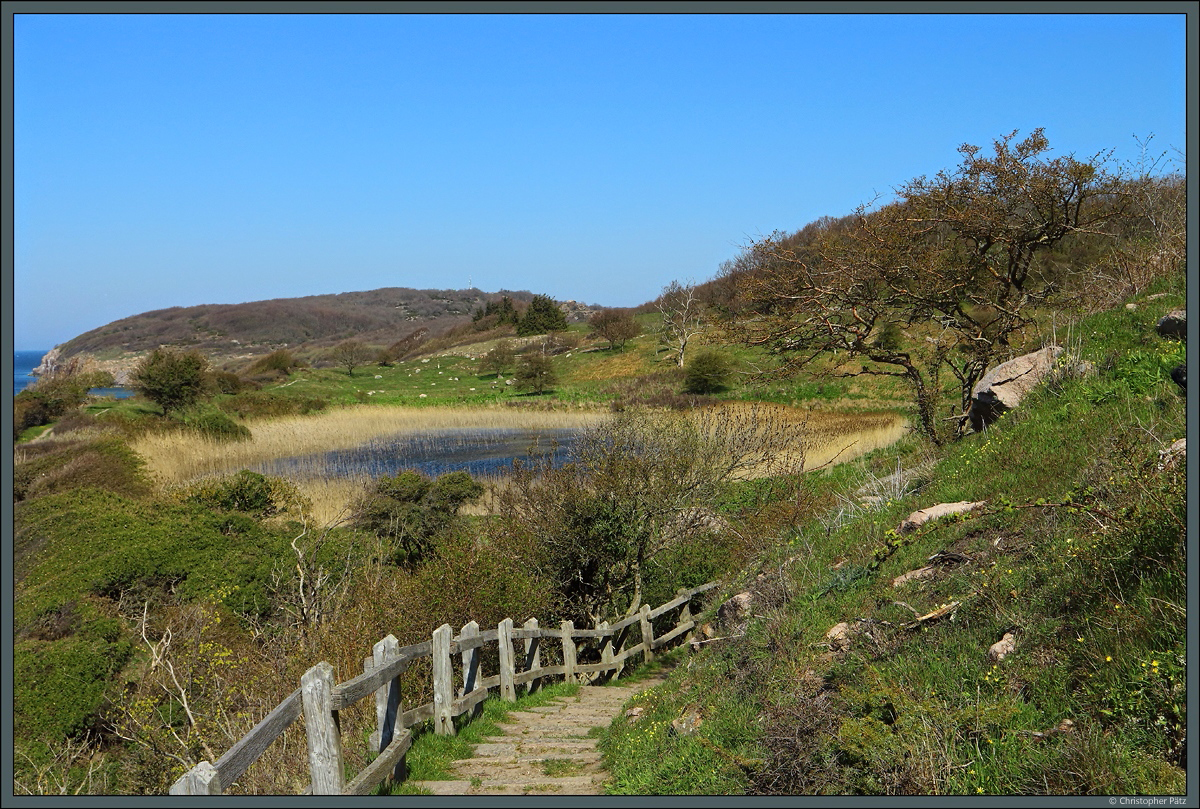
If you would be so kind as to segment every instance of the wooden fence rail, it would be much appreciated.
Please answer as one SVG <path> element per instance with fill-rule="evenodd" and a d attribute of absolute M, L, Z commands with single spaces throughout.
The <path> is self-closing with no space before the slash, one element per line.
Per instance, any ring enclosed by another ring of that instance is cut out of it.
<path fill-rule="evenodd" d="M 430 640 L 402 648 L 391 634 L 376 644 L 362 674 L 340 684 L 335 682 L 332 665 L 323 661 L 306 671 L 300 686 L 215 762 L 202 761 L 171 785 L 170 795 L 223 794 L 295 721 L 303 719 L 307 741 L 311 785 L 306 794 L 365 795 L 386 779 L 402 780 L 406 777 L 405 755 L 413 741 L 412 726 L 431 720 L 435 734 L 455 734 L 454 718 L 475 710 L 495 688 L 504 700 L 515 701 L 519 685 L 532 693 L 544 678 L 561 677 L 572 682 L 581 675 L 609 673 L 616 678 L 629 658 L 640 653 L 648 663 L 657 650 L 694 629 L 691 600 L 717 586 L 712 582 L 681 592 L 672 600 L 654 609 L 644 604 L 639 612 L 614 623 L 603 622 L 594 629 L 577 629 L 567 620 L 557 628 L 543 628 L 532 618 L 518 628 L 508 617 L 494 630 L 481 631 L 474 620 L 463 627 L 456 638 L 449 624 L 436 629 Z M 370 740 L 380 754 L 347 784 L 342 753 L 339 712 L 374 694 L 376 710 L 376 728 Z M 433 701 L 402 711 L 400 675 L 418 659 L 431 657 Z M 481 649 L 494 642 L 498 647 L 499 672 L 490 676 L 481 676 Z M 601 662 L 579 664 L 576 640 L 599 640 Z M 560 642 L 562 665 L 543 666 L 540 659 L 543 641 Z M 654 638 L 653 620 L 675 609 L 682 609 L 672 629 Z M 453 656 L 461 655 L 462 686 L 456 690 L 453 679 Z M 638 645 L 624 647 L 627 630 L 636 625 L 641 631 Z M 517 655 L 513 642 L 523 641 L 523 654 Z"/>

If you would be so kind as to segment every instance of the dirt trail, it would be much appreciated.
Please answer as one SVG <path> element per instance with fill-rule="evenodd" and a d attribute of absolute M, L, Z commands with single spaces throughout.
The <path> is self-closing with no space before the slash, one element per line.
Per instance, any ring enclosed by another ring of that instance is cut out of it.
<path fill-rule="evenodd" d="M 660 683 L 662 679 L 649 679 L 632 685 L 582 686 L 576 696 L 559 698 L 544 706 L 510 713 L 508 721 L 499 725 L 504 733 L 474 747 L 476 757 L 455 762 L 451 767 L 455 778 L 450 780 L 407 782 L 439 795 L 464 794 L 602 794 L 608 774 L 602 767 L 596 740 L 588 736 L 592 727 L 606 727 L 631 697 Z"/>

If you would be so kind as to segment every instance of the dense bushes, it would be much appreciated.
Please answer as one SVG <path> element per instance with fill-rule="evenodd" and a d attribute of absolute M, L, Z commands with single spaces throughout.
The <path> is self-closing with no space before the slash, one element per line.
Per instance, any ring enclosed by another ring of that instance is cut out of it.
<path fill-rule="evenodd" d="M 390 543 L 389 557 L 393 563 L 411 567 L 427 556 L 437 540 L 451 529 L 459 509 L 463 504 L 480 496 L 484 488 L 464 472 L 453 472 L 432 480 L 410 469 L 393 476 L 384 476 L 377 480 L 372 491 L 360 505 L 353 521 L 355 526 L 371 531 Z"/>
<path fill-rule="evenodd" d="M 246 391 L 217 401 L 216 405 L 222 410 L 243 420 L 294 415 L 306 415 L 324 410 L 328 404 L 327 400 L 319 397 L 292 395 L 285 396 L 264 391 Z"/>
<path fill-rule="evenodd" d="M 303 506 L 304 502 L 295 485 L 281 478 L 270 478 L 248 470 L 242 470 L 232 477 L 216 479 L 193 484 L 181 490 L 180 495 L 186 501 L 203 505 L 209 508 L 250 513 L 260 517 L 267 517 L 298 509 Z"/>

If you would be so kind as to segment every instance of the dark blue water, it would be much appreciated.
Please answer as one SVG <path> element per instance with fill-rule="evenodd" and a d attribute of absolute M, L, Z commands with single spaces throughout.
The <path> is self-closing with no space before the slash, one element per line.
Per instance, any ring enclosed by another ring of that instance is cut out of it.
<path fill-rule="evenodd" d="M 34 351 L 14 351 L 14 396 L 22 390 L 36 381 L 36 377 L 30 375 L 30 372 L 40 364 L 42 358 L 47 352 L 42 350 Z"/>
<path fill-rule="evenodd" d="M 361 447 L 274 460 L 256 467 L 255 471 L 268 475 L 304 478 L 323 477 L 379 477 L 410 469 L 435 477 L 454 471 L 466 471 L 474 477 L 500 476 L 509 472 L 514 461 L 549 456 L 555 466 L 566 461 L 580 434 L 579 429 L 504 429 L 440 430 L 379 439 Z"/>
<path fill-rule="evenodd" d="M 23 351 L 14 351 L 14 396 L 36 381 L 37 377 L 31 375 L 31 371 L 37 367 L 47 352 L 43 350 L 27 350 Z M 117 398 L 126 398 L 134 395 L 135 391 L 128 388 L 116 387 L 109 388 L 95 388 L 90 391 L 93 395 L 108 396 L 113 396 Z"/>

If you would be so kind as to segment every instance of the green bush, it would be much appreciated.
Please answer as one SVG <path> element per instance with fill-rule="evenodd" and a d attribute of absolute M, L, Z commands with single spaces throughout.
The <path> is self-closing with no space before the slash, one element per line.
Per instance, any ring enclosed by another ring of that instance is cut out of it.
<path fill-rule="evenodd" d="M 207 380 L 208 360 L 197 351 L 182 352 L 160 348 L 153 351 L 140 362 L 132 376 L 133 386 L 144 396 L 160 406 L 165 413 L 182 410 L 194 404 L 204 396 Z"/>
<path fill-rule="evenodd" d="M 249 439 L 251 434 L 250 430 L 244 426 L 237 423 L 222 411 L 212 406 L 206 406 L 183 415 L 182 421 L 191 430 L 202 434 L 214 440 L 221 441 L 240 441 Z"/>
<path fill-rule="evenodd" d="M 321 411 L 327 407 L 328 403 L 326 399 L 318 397 L 277 394 L 263 391 L 245 391 L 217 402 L 217 406 L 222 410 L 241 419 L 264 418 L 291 415 L 305 415 Z"/>
<path fill-rule="evenodd" d="M 235 476 L 192 484 L 181 491 L 183 500 L 216 509 L 249 513 L 261 517 L 273 516 L 303 506 L 303 499 L 293 483 L 281 478 L 272 478 L 247 470 L 241 470 Z"/>
<path fill-rule="evenodd" d="M 53 440 L 24 446 L 14 463 L 13 488 L 14 502 L 84 487 L 95 487 L 123 494 L 136 496 L 148 492 L 149 485 L 144 472 L 144 462 L 120 439 L 109 434 L 98 437 Z"/>
<path fill-rule="evenodd" d="M 729 359 L 717 350 L 705 349 L 694 354 L 687 364 L 685 379 L 687 392 L 701 394 L 714 393 L 723 389 L 732 369 Z"/>
<path fill-rule="evenodd" d="M 450 529 L 461 505 L 483 494 L 483 488 L 465 472 L 453 472 L 432 480 L 412 470 L 406 470 L 394 476 L 384 476 L 377 480 L 373 490 L 359 507 L 354 524 L 392 542 L 393 546 L 391 562 L 412 566 L 429 553 L 438 537 Z"/>

